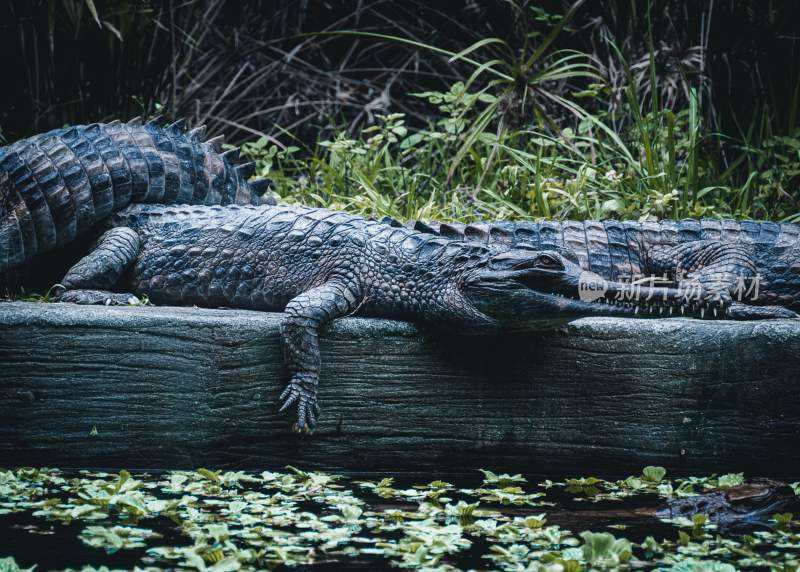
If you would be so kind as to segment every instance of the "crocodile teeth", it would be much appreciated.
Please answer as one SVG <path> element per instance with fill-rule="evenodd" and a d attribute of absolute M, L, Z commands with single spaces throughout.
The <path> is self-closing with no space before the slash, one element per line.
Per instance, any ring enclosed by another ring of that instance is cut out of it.
<path fill-rule="evenodd" d="M 716 319 L 717 315 L 717 308 L 714 308 L 713 311 L 714 316 Z"/>
<path fill-rule="evenodd" d="M 685 307 L 683 304 L 681 307 L 681 315 L 684 315 L 685 313 Z"/>
<path fill-rule="evenodd" d="M 638 306 L 636 306 L 634 310 L 634 313 L 635 315 L 639 313 L 640 307 Z"/>
<path fill-rule="evenodd" d="M 700 311 L 700 315 L 701 319 L 704 318 L 705 311 L 705 307 L 701 307 Z"/>
<path fill-rule="evenodd" d="M 674 308 L 670 306 L 669 309 L 669 315 L 671 316 L 673 313 Z"/>

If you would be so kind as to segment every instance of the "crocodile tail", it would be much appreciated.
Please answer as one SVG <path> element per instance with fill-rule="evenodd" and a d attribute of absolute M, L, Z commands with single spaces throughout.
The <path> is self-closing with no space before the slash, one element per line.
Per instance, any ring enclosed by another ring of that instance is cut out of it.
<path fill-rule="evenodd" d="M 267 180 L 248 181 L 255 171 L 253 164 L 236 165 L 235 153 L 221 153 L 221 137 L 203 141 L 205 128 L 201 126 L 187 131 L 181 121 L 163 127 L 157 118 L 144 123 L 139 117 L 126 122 L 114 121 L 55 130 L 18 141 L 0 150 L 0 272 L 14 267 L 36 255 L 64 245 L 114 212 L 132 203 L 174 203 L 216 205 L 263 203 L 262 195 L 268 184 Z"/>

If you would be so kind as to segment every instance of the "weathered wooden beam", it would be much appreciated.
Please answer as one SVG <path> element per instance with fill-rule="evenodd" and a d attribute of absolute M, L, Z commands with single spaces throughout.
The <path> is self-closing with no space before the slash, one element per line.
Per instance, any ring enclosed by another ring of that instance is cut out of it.
<path fill-rule="evenodd" d="M 278 337 L 279 314 L 167 307 L 85 307 L 57 304 L 1 303 L 0 318 L 0 465 L 151 468 L 299 466 L 358 471 L 447 471 L 479 467 L 576 474 L 638 471 L 645 464 L 660 464 L 677 471 L 742 470 L 776 475 L 798 473 L 797 439 L 800 434 L 800 323 L 791 321 L 737 323 L 682 320 L 583 319 L 556 332 L 508 337 L 455 337 L 388 320 L 340 319 L 322 336 L 323 371 L 320 390 L 323 413 L 317 434 L 304 438 L 289 432 L 289 418 L 276 412 L 276 399 L 286 379 Z"/>

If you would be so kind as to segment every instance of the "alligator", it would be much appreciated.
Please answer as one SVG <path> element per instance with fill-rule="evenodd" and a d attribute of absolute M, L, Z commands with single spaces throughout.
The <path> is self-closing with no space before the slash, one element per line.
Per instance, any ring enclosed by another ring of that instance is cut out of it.
<path fill-rule="evenodd" d="M 548 509 L 547 522 L 569 529 L 582 528 L 601 529 L 615 524 L 627 527 L 651 527 L 659 522 L 670 521 L 677 523 L 702 515 L 722 531 L 733 533 L 751 533 L 755 529 L 773 529 L 781 527 L 773 518 L 776 513 L 795 512 L 800 506 L 800 500 L 788 483 L 765 478 L 756 478 L 740 485 L 726 487 L 722 486 L 695 492 L 692 487 L 654 506 L 648 495 L 637 495 L 625 498 L 617 498 L 615 503 L 590 503 L 594 506 L 580 508 L 556 502 Z M 506 516 L 517 516 L 529 514 L 529 508 L 510 505 L 497 509 Z M 405 509 L 404 504 L 392 508 Z"/>
<path fill-rule="evenodd" d="M 632 284 L 626 295 L 610 301 L 618 305 L 633 306 L 630 296 L 639 297 L 653 294 L 636 286 L 666 284 L 683 291 L 685 300 L 679 305 L 682 311 L 691 310 L 703 317 L 707 309 L 702 296 L 714 296 L 725 307 L 733 301 L 741 302 L 724 316 L 734 319 L 754 319 L 774 317 L 795 317 L 791 311 L 800 311 L 800 225 L 725 219 L 697 219 L 646 221 L 642 222 L 610 220 L 519 222 L 498 221 L 468 224 L 413 221 L 404 223 L 386 216 L 381 222 L 393 227 L 407 227 L 426 234 L 503 249 L 526 248 L 536 250 L 556 250 L 584 269 L 611 281 L 622 281 Z M 674 303 L 671 308 L 663 304 L 638 307 L 662 313 L 678 309 Z M 706 293 L 699 297 L 691 294 L 698 289 Z"/>
<path fill-rule="evenodd" d="M 641 297 L 628 296 L 632 284 L 583 269 L 575 253 L 548 241 L 535 247 L 445 238 L 434 233 L 399 227 L 332 210 L 286 205 L 209 207 L 134 205 L 110 217 L 94 248 L 68 272 L 54 292 L 57 300 L 85 304 L 134 303 L 145 293 L 153 303 L 171 305 L 224 306 L 267 311 L 284 311 L 281 334 L 290 380 L 280 398 L 282 411 L 295 404 L 297 413 L 295 431 L 313 432 L 319 412 L 316 393 L 321 365 L 318 343 L 318 330 L 334 318 L 352 314 L 413 320 L 472 334 L 550 329 L 582 316 L 642 316 L 641 308 L 681 308 L 693 315 L 722 318 L 795 317 L 794 312 L 782 307 L 756 307 L 726 298 L 703 283 L 690 301 L 682 289 L 673 285 L 646 285 L 640 291 Z M 703 261 L 716 270 L 719 259 L 703 255 Z M 581 290 L 588 285 L 593 295 L 588 301 Z M 692 250 L 680 260 L 693 261 Z M 625 304 L 611 303 L 626 295 Z"/>
<path fill-rule="evenodd" d="M 721 487 L 695 495 L 673 498 L 655 509 L 655 515 L 661 519 L 673 519 L 679 517 L 690 518 L 700 514 L 705 515 L 720 528 L 731 529 L 756 525 L 769 525 L 769 519 L 787 508 L 797 506 L 798 498 L 789 484 L 771 479 L 756 479 L 747 483 L 731 487 Z"/>
<path fill-rule="evenodd" d="M 183 119 L 161 128 L 159 116 L 145 123 L 138 117 L 124 123 L 116 121 L 58 129 L 21 140 L 0 149 L 0 274 L 19 267 L 40 254 L 62 247 L 88 231 L 99 221 L 132 203 L 243 204 L 260 204 L 269 181 L 264 179 L 248 182 L 255 169 L 253 162 L 237 165 L 238 151 L 234 149 L 222 152 L 224 137 L 219 136 L 203 141 L 205 127 L 199 126 L 186 132 Z"/>

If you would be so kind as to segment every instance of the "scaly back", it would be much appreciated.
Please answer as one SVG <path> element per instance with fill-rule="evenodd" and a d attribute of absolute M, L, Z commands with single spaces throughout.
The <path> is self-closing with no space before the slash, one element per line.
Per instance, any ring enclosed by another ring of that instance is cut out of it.
<path fill-rule="evenodd" d="M 800 225 L 725 219 L 686 219 L 639 222 L 610 220 L 521 222 L 494 222 L 467 224 L 411 221 L 406 225 L 417 230 L 453 239 L 477 242 L 498 248 L 525 247 L 556 250 L 565 249 L 575 254 L 580 265 L 610 279 L 622 279 L 643 273 L 645 263 L 643 256 L 648 245 L 674 245 L 695 240 L 714 240 L 732 243 L 746 243 L 752 245 L 757 259 L 768 253 L 772 260 L 800 261 Z M 387 217 L 383 222 L 394 227 L 403 224 Z"/>
<path fill-rule="evenodd" d="M 143 125 L 137 117 L 127 123 L 116 121 L 55 130 L 18 141 L 0 149 L 0 272 L 14 268 L 38 254 L 63 246 L 110 214 L 132 203 L 241 204 L 259 204 L 268 184 L 267 180 L 247 181 L 254 171 L 254 164 L 234 165 L 239 156 L 236 150 L 221 152 L 222 136 L 203 141 L 204 126 L 185 132 L 182 120 L 167 127 L 159 127 L 157 118 Z"/>

